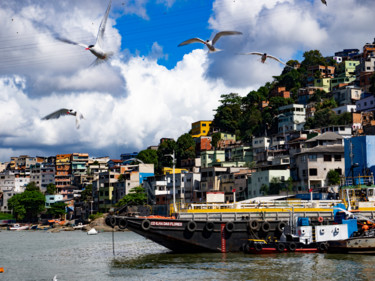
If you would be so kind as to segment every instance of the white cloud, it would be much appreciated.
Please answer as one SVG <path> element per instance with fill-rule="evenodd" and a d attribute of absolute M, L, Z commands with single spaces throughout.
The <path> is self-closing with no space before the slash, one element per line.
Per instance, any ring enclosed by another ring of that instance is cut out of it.
<path fill-rule="evenodd" d="M 245 95 L 245 90 L 226 87 L 221 79 L 207 80 L 203 77 L 207 66 L 207 52 L 202 50 L 196 50 L 189 54 L 185 55 L 184 59 L 178 63 L 174 69 L 170 70 L 158 64 L 156 60 L 145 57 L 134 57 L 125 63 L 119 60 L 114 60 L 112 64 L 121 70 L 121 75 L 127 80 L 126 89 L 127 95 L 117 96 L 101 91 L 72 92 L 64 94 L 55 93 L 37 98 L 29 98 L 26 93 L 26 79 L 20 77 L 2 78 L 0 86 L 0 119 L 8 121 L 2 123 L 0 148 L 9 152 L 24 151 L 28 146 L 30 151 L 34 151 L 36 147 L 44 147 L 45 153 L 61 153 L 55 149 L 62 147 L 66 149 L 72 148 L 82 151 L 88 150 L 115 151 L 118 155 L 126 149 L 137 150 L 145 149 L 148 145 L 157 144 L 162 137 L 176 137 L 189 131 L 191 127 L 191 123 L 197 120 L 213 118 L 213 109 L 217 107 L 220 95 L 234 91 Z M 52 120 L 39 120 L 44 116 L 60 108 L 71 108 L 79 111 L 84 115 L 85 119 L 81 121 L 81 128 L 76 131 L 73 117 L 67 116 Z"/>
<path fill-rule="evenodd" d="M 373 26 L 375 26 L 375 19 L 372 15 L 375 8 L 375 1 L 369 0 L 356 1 L 352 0 L 329 1 L 327 6 L 323 5 L 320 0 L 276 0 L 238 1 L 216 0 L 213 5 L 214 12 L 209 21 L 211 28 L 217 31 L 222 30 L 237 30 L 243 32 L 241 38 L 227 38 L 218 42 L 226 52 L 218 56 L 212 56 L 209 62 L 210 66 L 208 73 L 210 77 L 222 77 L 229 86 L 257 86 L 273 80 L 272 76 L 280 74 L 282 66 L 273 61 L 268 62 L 268 66 L 261 65 L 256 57 L 243 58 L 242 56 L 235 56 L 234 53 L 255 51 L 268 53 L 278 57 L 285 62 L 293 58 L 297 53 L 317 49 L 321 51 L 324 56 L 329 56 L 346 48 L 357 48 L 361 50 L 364 43 L 371 41 L 373 36 Z"/>

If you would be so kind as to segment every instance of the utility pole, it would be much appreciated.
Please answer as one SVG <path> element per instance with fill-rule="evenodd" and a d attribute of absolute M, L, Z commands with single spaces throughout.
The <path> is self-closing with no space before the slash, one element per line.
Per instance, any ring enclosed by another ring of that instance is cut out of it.
<path fill-rule="evenodd" d="M 173 149 L 173 154 L 168 154 L 167 156 L 173 157 L 172 158 L 173 166 L 172 170 L 173 176 L 172 178 L 173 182 L 173 204 L 174 212 L 177 212 L 175 191 L 175 152 Z"/>

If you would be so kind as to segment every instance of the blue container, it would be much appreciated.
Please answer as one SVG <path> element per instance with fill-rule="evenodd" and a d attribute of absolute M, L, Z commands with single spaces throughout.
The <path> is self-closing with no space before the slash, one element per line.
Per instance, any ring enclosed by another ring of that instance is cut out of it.
<path fill-rule="evenodd" d="M 305 217 L 298 217 L 297 221 L 297 225 L 300 226 L 309 226 L 309 218 Z"/>
<path fill-rule="evenodd" d="M 345 220 L 343 218 L 342 223 L 343 224 L 347 224 L 348 226 L 348 237 L 352 237 L 354 232 L 357 232 L 358 230 L 357 223 L 357 219 L 353 219 Z"/>

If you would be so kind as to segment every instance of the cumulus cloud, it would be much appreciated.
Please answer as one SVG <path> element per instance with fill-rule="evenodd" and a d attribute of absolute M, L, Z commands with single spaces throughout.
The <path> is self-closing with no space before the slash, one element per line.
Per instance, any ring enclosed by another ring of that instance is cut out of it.
<path fill-rule="evenodd" d="M 221 46 L 226 52 L 217 56 L 212 56 L 209 61 L 210 66 L 207 73 L 209 77 L 221 77 L 229 86 L 261 85 L 268 81 L 272 81 L 272 76 L 280 74 L 282 66 L 273 61 L 269 62 L 265 65 L 260 64 L 258 58 L 253 56 L 246 58 L 234 55 L 235 52 L 247 52 L 256 51 L 271 54 L 285 61 L 293 59 L 297 53 L 317 49 L 321 51 L 323 55 L 329 56 L 345 48 L 362 48 L 363 44 L 372 40 L 375 17 L 370 16 L 375 9 L 375 2 L 370 0 L 357 1 L 353 0 L 329 1 L 328 6 L 323 5 L 320 0 L 270 0 L 248 1 L 236 1 L 216 0 L 213 5 L 213 13 L 209 21 L 212 30 L 237 30 L 243 32 L 241 39 L 235 38 L 229 38 L 220 42 Z"/>
<path fill-rule="evenodd" d="M 0 85 L 0 118 L 6 121 L 1 123 L 0 150 L 0 155 L 5 158 L 10 157 L 16 151 L 25 151 L 29 154 L 34 151 L 44 155 L 49 152 L 53 155 L 59 149 L 58 153 L 88 150 L 95 153 L 114 153 L 118 155 L 130 149 L 135 150 L 141 150 L 152 144 L 157 144 L 162 137 L 176 137 L 189 131 L 193 122 L 203 119 L 213 119 L 213 109 L 217 107 L 220 95 L 233 91 L 245 94 L 243 89 L 227 88 L 221 79 L 214 81 L 205 81 L 204 76 L 207 66 L 207 52 L 200 50 L 195 50 L 178 63 L 174 69 L 170 70 L 158 64 L 155 59 L 146 57 L 133 57 L 125 63 L 120 60 L 113 60 L 112 65 L 120 70 L 121 75 L 126 78 L 126 96 L 114 96 L 103 91 L 72 92 L 63 94 L 57 93 L 37 98 L 31 98 L 27 96 L 27 80 L 22 77 L 2 77 Z M 79 130 L 75 129 L 74 118 L 67 116 L 51 120 L 41 120 L 42 117 L 60 108 L 70 108 L 80 111 L 85 117 Z"/>

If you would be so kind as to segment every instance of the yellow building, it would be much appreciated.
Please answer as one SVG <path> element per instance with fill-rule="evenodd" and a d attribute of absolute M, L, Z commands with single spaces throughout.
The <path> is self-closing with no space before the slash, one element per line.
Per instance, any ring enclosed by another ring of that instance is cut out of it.
<path fill-rule="evenodd" d="M 173 168 L 165 167 L 164 167 L 162 171 L 164 175 L 171 174 L 173 174 Z M 175 174 L 188 173 L 189 171 L 185 169 L 177 168 L 175 168 Z"/>
<path fill-rule="evenodd" d="M 210 127 L 212 123 L 212 121 L 199 121 L 192 123 L 192 128 L 191 133 L 193 138 L 197 138 L 203 136 L 207 136 L 210 130 Z"/>

